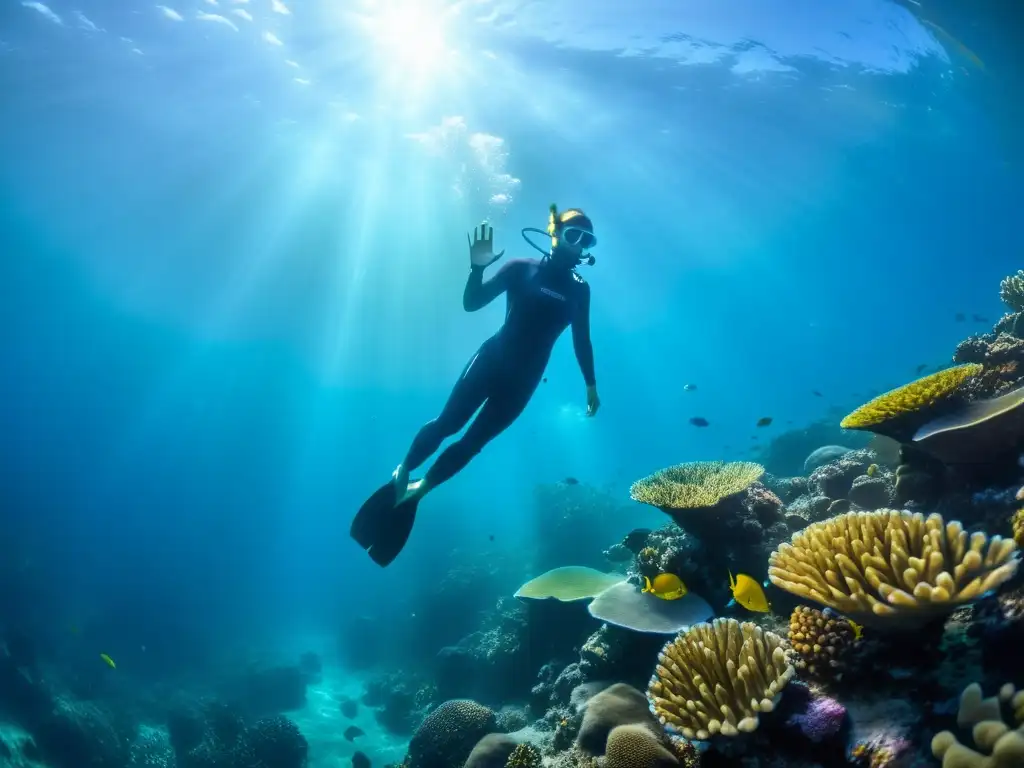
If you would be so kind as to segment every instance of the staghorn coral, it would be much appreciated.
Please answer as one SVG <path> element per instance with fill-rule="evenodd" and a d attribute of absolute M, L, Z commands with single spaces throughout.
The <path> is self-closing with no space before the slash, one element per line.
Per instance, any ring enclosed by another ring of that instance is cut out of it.
<path fill-rule="evenodd" d="M 957 606 L 974 601 L 1014 576 L 1019 563 L 1014 541 L 995 536 L 990 539 L 980 531 L 969 536 L 958 521 L 945 524 L 941 516 L 884 510 L 844 514 L 812 525 L 793 535 L 791 544 L 782 544 L 769 558 L 769 579 L 779 588 L 827 606 L 861 622 L 881 626 L 914 625 L 953 611 Z"/>
<path fill-rule="evenodd" d="M 1019 270 L 1016 274 L 1005 277 L 1000 283 L 1000 299 L 1009 307 L 1016 312 L 1020 312 L 1024 311 L 1024 270 Z"/>
<path fill-rule="evenodd" d="M 705 740 L 715 735 L 733 736 L 755 730 L 759 723 L 759 713 L 773 711 L 778 696 L 795 672 L 784 651 L 781 638 L 751 623 L 741 623 L 732 619 L 717 619 L 709 624 L 695 625 L 664 646 L 647 691 L 652 710 L 664 726 L 677 730 L 687 739 Z"/>
<path fill-rule="evenodd" d="M 942 768 L 1018 768 L 1024 764 L 1024 691 L 1016 692 L 1012 684 L 1004 685 L 997 696 L 983 698 L 981 686 L 974 683 L 965 688 L 961 696 L 957 720 L 959 726 L 972 729 L 974 744 L 989 755 L 975 751 L 960 743 L 951 731 L 942 731 L 934 737 L 931 744 L 933 754 L 942 760 Z M 1002 720 L 1001 704 L 1010 704 L 1018 727 L 1014 730 Z"/>
<path fill-rule="evenodd" d="M 848 414 L 840 423 L 841 428 L 855 430 L 865 430 L 899 439 L 913 434 L 916 428 L 927 421 L 937 405 L 949 399 L 969 379 L 982 371 L 982 366 L 975 363 L 968 363 L 933 373 L 882 394 Z M 908 421 L 914 423 L 913 430 L 907 426 Z"/>
<path fill-rule="evenodd" d="M 678 765 L 680 761 L 661 742 L 653 732 L 643 725 L 637 724 L 625 724 L 613 728 L 608 736 L 605 752 L 604 768 L 661 768 Z"/>
<path fill-rule="evenodd" d="M 676 465 L 659 471 L 632 484 L 630 494 L 633 500 L 654 506 L 664 510 L 707 509 L 716 505 L 725 498 L 743 492 L 762 476 L 764 469 L 761 465 L 751 462 L 691 462 Z"/>
<path fill-rule="evenodd" d="M 819 610 L 805 606 L 797 606 L 791 614 L 788 639 L 796 655 L 795 666 L 798 671 L 818 680 L 840 679 L 845 669 L 845 657 L 855 641 L 855 632 L 849 621 L 841 617 L 829 616 Z"/>

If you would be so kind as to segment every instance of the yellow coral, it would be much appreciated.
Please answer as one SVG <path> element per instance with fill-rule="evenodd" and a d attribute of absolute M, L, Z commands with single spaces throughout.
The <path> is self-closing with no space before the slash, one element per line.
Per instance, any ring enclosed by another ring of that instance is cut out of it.
<path fill-rule="evenodd" d="M 1004 685 L 997 696 L 983 699 L 981 686 L 975 683 L 968 686 L 962 693 L 957 721 L 960 728 L 971 728 L 975 745 L 987 754 L 976 751 L 960 743 L 951 731 L 940 732 L 933 738 L 931 746 L 934 755 L 942 760 L 942 768 L 1020 768 L 1024 763 L 1024 691 L 1016 692 L 1012 684 Z M 1018 727 L 1014 730 L 1002 720 L 1001 703 L 1008 703 L 1013 708 Z"/>
<path fill-rule="evenodd" d="M 755 730 L 759 723 L 759 713 L 772 711 L 782 690 L 795 673 L 788 660 L 780 637 L 751 623 L 741 623 L 732 619 L 716 619 L 712 623 L 695 625 L 668 643 L 661 652 L 655 674 L 649 683 L 648 696 L 654 713 L 664 726 L 678 730 L 687 739 L 705 740 L 716 734 L 731 736 Z"/>
<path fill-rule="evenodd" d="M 779 588 L 830 607 L 862 623 L 879 624 L 921 623 L 977 599 L 1015 575 L 1019 562 L 1014 541 L 978 532 L 968 535 L 959 522 L 944 523 L 941 516 L 882 509 L 874 512 L 848 513 L 810 525 L 774 551 L 769 558 L 769 579 Z"/>
<path fill-rule="evenodd" d="M 1004 303 L 1016 312 L 1024 311 L 1024 270 L 1020 270 L 1014 275 L 1009 276 L 1003 279 L 1000 284 L 1000 298 Z"/>
<path fill-rule="evenodd" d="M 701 509 L 715 506 L 724 498 L 744 491 L 764 474 L 764 467 L 752 462 L 691 462 L 676 465 L 659 471 L 634 483 L 629 490 L 633 500 L 663 509 Z"/>
<path fill-rule="evenodd" d="M 1024 507 L 1017 510 L 1011 518 L 1011 526 L 1014 540 L 1020 548 L 1024 548 Z M 1017 501 L 1024 501 L 1024 486 L 1017 492 Z"/>
<path fill-rule="evenodd" d="M 981 372 L 982 366 L 973 362 L 939 371 L 882 394 L 856 409 L 841 421 L 840 426 L 845 429 L 877 431 L 879 427 L 895 420 L 927 410 L 954 394 L 965 381 Z"/>

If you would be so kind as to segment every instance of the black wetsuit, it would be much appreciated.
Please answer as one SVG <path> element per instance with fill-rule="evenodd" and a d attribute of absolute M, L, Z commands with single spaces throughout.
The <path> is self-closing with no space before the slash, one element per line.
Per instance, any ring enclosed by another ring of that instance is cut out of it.
<path fill-rule="evenodd" d="M 456 475 L 491 440 L 512 424 L 525 408 L 541 380 L 555 342 L 567 327 L 572 327 L 574 349 L 586 386 L 595 385 L 594 364 L 589 324 L 590 287 L 578 273 L 547 260 L 523 259 L 506 262 L 492 278 L 483 281 L 483 268 L 473 267 L 466 285 L 463 300 L 465 310 L 471 312 L 481 309 L 504 292 L 508 298 L 504 324 L 494 335 L 484 342 L 465 367 L 440 415 L 420 429 L 403 464 L 410 472 L 424 463 L 440 446 L 444 439 L 460 431 L 482 405 L 480 413 L 460 439 L 445 449 L 425 477 L 432 488 Z"/>

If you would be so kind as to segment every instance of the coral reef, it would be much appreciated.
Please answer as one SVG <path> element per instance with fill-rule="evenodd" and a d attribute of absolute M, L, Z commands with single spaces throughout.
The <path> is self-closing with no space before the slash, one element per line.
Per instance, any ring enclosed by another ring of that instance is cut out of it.
<path fill-rule="evenodd" d="M 791 614 L 788 638 L 796 657 L 794 664 L 799 673 L 813 679 L 828 681 L 841 679 L 846 669 L 846 659 L 855 641 L 855 631 L 850 622 L 842 617 L 830 616 L 819 610 L 805 606 L 798 606 Z"/>
<path fill-rule="evenodd" d="M 939 515 L 925 516 L 893 510 L 881 510 L 869 513 L 848 513 L 810 526 L 773 552 L 769 561 L 769 579 L 779 588 L 832 608 L 860 622 L 884 627 L 915 626 L 975 600 L 1015 575 L 1019 560 L 1014 542 L 977 532 L 969 536 L 959 522 L 945 523 Z"/>
<path fill-rule="evenodd" d="M 969 379 L 982 371 L 982 366 L 974 363 L 968 363 L 933 373 L 878 396 L 849 414 L 839 424 L 844 429 L 866 430 L 904 442 L 914 435 L 917 429 L 939 413 L 939 406 L 951 404 L 962 385 Z"/>
<path fill-rule="evenodd" d="M 614 727 L 608 735 L 605 751 L 605 760 L 604 764 L 606 768 L 660 768 L 677 765 L 679 762 L 673 753 L 668 750 L 648 727 L 638 724 L 625 724 Z"/>
<path fill-rule="evenodd" d="M 407 759 L 407 768 L 449 768 L 453 765 L 462 765 L 480 740 L 497 729 L 496 719 L 492 710 L 471 700 L 462 699 L 443 702 L 423 720 L 410 741 Z"/>
<path fill-rule="evenodd" d="M 632 484 L 629 494 L 633 500 L 654 506 L 672 516 L 675 521 L 685 529 L 690 517 L 686 512 L 697 513 L 713 509 L 724 499 L 743 492 L 764 474 L 762 465 L 750 462 L 690 462 L 663 469 Z"/>
<path fill-rule="evenodd" d="M 974 682 L 962 692 L 957 719 L 958 726 L 972 728 L 974 742 L 985 754 L 973 750 L 957 741 L 956 736 L 950 731 L 939 732 L 932 740 L 932 750 L 935 756 L 941 759 L 943 768 L 1016 768 L 1024 764 L 1024 692 L 1017 693 L 1012 684 L 1005 685 L 995 697 L 983 698 L 981 686 Z M 1018 728 L 1014 730 L 1002 720 L 1002 703 L 1008 704 L 1013 710 L 1013 716 Z"/>
<path fill-rule="evenodd" d="M 687 739 L 706 739 L 717 734 L 731 736 L 755 730 L 759 723 L 759 713 L 772 711 L 782 690 L 793 676 L 795 670 L 786 657 L 781 638 L 751 623 L 741 623 L 731 619 L 716 619 L 713 623 L 697 625 L 664 646 L 648 689 L 653 710 L 664 726 L 676 729 Z"/>
<path fill-rule="evenodd" d="M 413 673 L 391 672 L 372 677 L 365 684 L 361 702 L 367 706 L 375 708 L 374 717 L 385 729 L 397 734 L 407 734 L 411 732 L 437 698 L 437 692 L 433 682 Z"/>
<path fill-rule="evenodd" d="M 1019 270 L 1016 274 L 1008 276 L 1000 282 L 1000 299 L 1015 312 L 1024 312 L 1024 270 Z"/>

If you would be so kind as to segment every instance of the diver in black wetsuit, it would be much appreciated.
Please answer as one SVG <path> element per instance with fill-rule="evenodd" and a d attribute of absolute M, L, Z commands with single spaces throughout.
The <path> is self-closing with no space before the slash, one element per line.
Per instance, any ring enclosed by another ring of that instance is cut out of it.
<path fill-rule="evenodd" d="M 454 476 L 489 442 L 514 422 L 525 408 L 541 380 L 556 340 L 571 325 L 575 353 L 586 385 L 587 414 L 592 417 L 599 408 L 589 324 L 590 287 L 575 269 L 580 263 L 595 263 L 586 252 L 597 243 L 590 219 L 578 208 L 559 213 L 552 205 L 547 232 L 526 228 L 522 234 L 532 246 L 540 250 L 525 234 L 530 231 L 551 236 L 551 250 L 541 259 L 521 259 L 506 263 L 491 279 L 483 280 L 484 269 L 505 253 L 493 254 L 493 230 L 483 224 L 470 241 L 471 269 L 462 300 L 466 312 L 478 311 L 504 292 L 508 302 L 503 326 L 478 349 L 463 370 L 439 416 L 420 428 L 404 460 L 393 473 L 392 481 L 377 491 L 363 506 L 352 525 L 352 535 L 380 565 L 388 565 L 401 550 L 411 530 L 418 502 L 427 492 Z M 409 482 L 409 472 L 419 467 L 439 448 L 443 440 L 459 432 L 479 410 L 463 436 L 445 449 L 421 480 Z"/>

